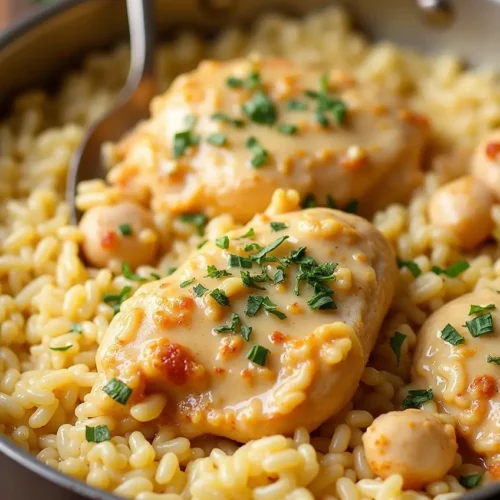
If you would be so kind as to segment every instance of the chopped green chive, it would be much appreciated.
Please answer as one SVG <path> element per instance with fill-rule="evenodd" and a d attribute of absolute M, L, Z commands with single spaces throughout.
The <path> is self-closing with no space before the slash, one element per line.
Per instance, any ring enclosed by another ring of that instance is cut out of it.
<path fill-rule="evenodd" d="M 232 313 L 231 318 L 231 322 L 230 324 L 226 324 L 219 327 L 214 328 L 214 331 L 218 333 L 226 333 L 231 332 L 236 333 L 236 331 L 240 325 L 240 319 L 238 314 L 234 313 Z"/>
<path fill-rule="evenodd" d="M 247 342 L 249 341 L 252 330 L 252 329 L 253 328 L 248 326 L 245 325 L 241 326 L 241 334 L 244 340 Z"/>
<path fill-rule="evenodd" d="M 132 289 L 130 286 L 126 286 L 117 294 L 105 293 L 103 296 L 103 301 L 112 307 L 115 314 L 116 314 L 120 311 L 120 307 L 123 302 L 127 299 L 132 291 Z"/>
<path fill-rule="evenodd" d="M 273 277 L 273 280 L 274 284 L 278 284 L 284 282 L 285 280 L 285 272 L 283 268 L 279 267 L 276 271 Z"/>
<path fill-rule="evenodd" d="M 83 333 L 83 329 L 81 325 L 82 324 L 77 323 L 73 323 L 71 328 L 70 331 L 71 332 L 75 333 L 79 333 L 79 334 Z"/>
<path fill-rule="evenodd" d="M 231 88 L 242 88 L 244 84 L 244 80 L 242 78 L 232 77 L 228 77 L 226 80 L 226 85 Z"/>
<path fill-rule="evenodd" d="M 324 112 L 320 112 L 318 111 L 315 116 L 316 121 L 324 128 L 327 128 L 329 125 L 329 121 Z"/>
<path fill-rule="evenodd" d="M 139 275 L 132 272 L 130 267 L 128 263 L 124 262 L 122 264 L 121 270 L 122 274 L 125 278 L 130 280 L 132 281 L 143 282 L 147 281 L 147 279 Z"/>
<path fill-rule="evenodd" d="M 111 439 L 110 431 L 107 425 L 99 425 L 95 427 L 85 426 L 85 435 L 87 442 L 94 443 L 98 443 L 108 441 Z"/>
<path fill-rule="evenodd" d="M 265 366 L 268 355 L 270 351 L 266 348 L 260 345 L 256 345 L 252 346 L 251 350 L 248 352 L 247 357 L 250 361 L 260 366 Z"/>
<path fill-rule="evenodd" d="M 432 272 L 439 275 L 441 274 L 445 274 L 450 277 L 455 278 L 470 267 L 469 263 L 464 260 L 455 263 L 450 266 L 446 269 L 443 269 L 437 266 L 432 266 Z"/>
<path fill-rule="evenodd" d="M 250 238 L 255 236 L 255 232 L 253 228 L 250 228 L 245 234 L 237 238 L 238 239 Z"/>
<path fill-rule="evenodd" d="M 405 261 L 401 259 L 397 258 L 397 262 L 398 268 L 407 268 L 410 272 L 415 278 L 421 275 L 422 272 L 421 269 L 417 263 L 413 261 Z"/>
<path fill-rule="evenodd" d="M 250 259 L 257 261 L 258 264 L 262 264 L 263 260 L 269 253 L 273 251 L 280 246 L 283 242 L 290 237 L 286 235 L 277 239 L 273 242 L 265 247 L 255 254 L 251 255 Z"/>
<path fill-rule="evenodd" d="M 161 276 L 159 274 L 152 272 L 151 274 L 150 272 L 150 276 L 153 280 L 157 280 L 161 279 Z"/>
<path fill-rule="evenodd" d="M 228 249 L 229 245 L 229 238 L 228 236 L 224 236 L 216 239 L 216 246 L 222 249 Z"/>
<path fill-rule="evenodd" d="M 472 489 L 477 487 L 481 483 L 482 477 L 481 475 L 476 473 L 477 474 L 473 474 L 465 476 L 460 476 L 459 481 L 459 482 L 464 488 L 468 489 Z"/>
<path fill-rule="evenodd" d="M 253 264 L 252 260 L 251 260 L 247 258 L 232 254 L 230 254 L 228 260 L 228 267 L 232 267 L 251 268 Z"/>
<path fill-rule="evenodd" d="M 242 128 L 245 126 L 245 122 L 243 120 L 235 118 L 231 118 L 227 115 L 223 113 L 214 113 L 211 115 L 211 119 L 224 122 L 234 126 L 238 128 Z"/>
<path fill-rule="evenodd" d="M 192 225 L 196 228 L 198 234 L 201 236 L 204 234 L 204 228 L 208 220 L 206 215 L 202 213 L 187 213 L 179 215 L 179 220 L 184 223 Z"/>
<path fill-rule="evenodd" d="M 269 155 L 267 151 L 259 144 L 256 138 L 252 136 L 252 137 L 248 138 L 245 144 L 246 147 L 251 150 L 254 156 L 251 159 L 251 165 L 255 168 L 262 166 L 268 159 Z"/>
<path fill-rule="evenodd" d="M 225 276 L 232 276 L 230 275 L 232 274 L 225 270 L 220 270 L 215 267 L 215 265 L 211 265 L 207 266 L 207 275 L 204 277 L 209 277 L 213 278 L 218 279 Z"/>
<path fill-rule="evenodd" d="M 230 302 L 229 299 L 223 290 L 216 288 L 210 292 L 210 296 L 218 303 L 223 306 L 229 306 Z"/>
<path fill-rule="evenodd" d="M 469 315 L 496 309 L 496 305 L 492 303 L 485 306 L 477 305 L 471 305 L 470 308 Z"/>
<path fill-rule="evenodd" d="M 212 133 L 214 134 L 210 134 L 207 138 L 207 142 L 212 145 L 217 146 L 223 146 L 225 145 L 227 141 L 227 137 L 225 134 L 221 133 Z"/>
<path fill-rule="evenodd" d="M 117 378 L 113 378 L 104 386 L 102 390 L 110 397 L 119 404 L 126 405 L 126 404 L 132 393 L 132 389 L 123 382 Z"/>
<path fill-rule="evenodd" d="M 167 269 L 167 271 L 166 275 L 169 276 L 174 273 L 177 269 L 176 267 L 171 267 Z"/>
<path fill-rule="evenodd" d="M 286 106 L 288 110 L 290 110 L 303 111 L 307 109 L 307 104 L 303 102 L 293 99 L 287 102 Z"/>
<path fill-rule="evenodd" d="M 279 222 L 271 222 L 270 225 L 272 231 L 274 232 L 278 232 L 287 229 L 289 226 L 287 224 Z"/>
<path fill-rule="evenodd" d="M 466 321 L 466 325 L 465 325 L 473 337 L 478 337 L 482 335 L 494 332 L 493 319 L 491 313 L 486 313 L 475 318 L 471 320 Z"/>
<path fill-rule="evenodd" d="M 283 321 L 287 317 L 284 313 L 278 310 L 278 306 L 271 301 L 266 295 L 266 297 L 254 294 L 250 294 L 247 299 L 247 306 L 245 312 L 246 315 L 251 316 L 255 316 L 259 311 L 262 308 L 269 313 L 274 315 Z"/>
<path fill-rule="evenodd" d="M 128 236 L 132 234 L 132 228 L 129 223 L 119 224 L 118 229 L 119 233 L 123 236 Z"/>
<path fill-rule="evenodd" d="M 197 245 L 197 249 L 201 249 L 208 241 L 208 239 L 205 239 L 203 240 Z"/>
<path fill-rule="evenodd" d="M 278 310 L 278 306 L 271 301 L 269 297 L 264 297 L 262 304 L 262 305 L 267 312 L 276 316 L 281 320 L 283 320 L 287 318 L 286 314 Z"/>
<path fill-rule="evenodd" d="M 74 345 L 66 345 L 68 346 L 58 347 L 50 347 L 49 349 L 53 351 L 64 352 L 70 349 Z"/>
<path fill-rule="evenodd" d="M 314 195 L 312 194 L 307 194 L 302 201 L 301 206 L 304 209 L 310 208 L 314 208 L 318 206 L 318 204 Z"/>
<path fill-rule="evenodd" d="M 400 364 L 401 348 L 407 336 L 405 334 L 396 331 L 389 341 L 389 344 L 392 350 L 395 354 L 397 362 L 397 366 L 398 368 Z"/>
<path fill-rule="evenodd" d="M 487 357 L 487 361 L 488 363 L 500 365 L 500 356 L 492 356 L 488 355 Z"/>
<path fill-rule="evenodd" d="M 276 122 L 277 116 L 277 111 L 275 106 L 271 99 L 261 90 L 257 90 L 250 100 L 245 102 L 242 107 L 244 113 L 253 121 L 259 124 L 266 125 L 272 125 Z"/>
<path fill-rule="evenodd" d="M 257 283 L 269 282 L 272 279 L 266 274 L 268 273 L 263 269 L 261 274 L 252 275 L 247 271 L 242 271 L 240 272 L 243 284 L 248 287 L 263 290 L 265 290 L 265 288 L 258 286 Z"/>
<path fill-rule="evenodd" d="M 407 397 L 403 400 L 402 405 L 403 410 L 412 408 L 416 409 L 420 409 L 424 403 L 433 399 L 433 392 L 431 388 L 427 390 L 423 389 L 421 390 L 410 390 Z"/>
<path fill-rule="evenodd" d="M 200 284 L 198 284 L 194 287 L 193 288 L 193 293 L 195 296 L 196 297 L 200 297 L 204 295 L 208 290 L 207 288 Z"/>
<path fill-rule="evenodd" d="M 174 135 L 174 141 L 173 148 L 174 158 L 179 158 L 184 155 L 186 151 L 189 147 L 194 146 L 199 144 L 199 136 L 193 134 L 191 130 L 187 130 L 185 131 L 179 132 Z"/>
<path fill-rule="evenodd" d="M 244 250 L 248 252 L 255 250 L 259 250 L 262 248 L 258 243 L 255 242 L 245 245 Z"/>
<path fill-rule="evenodd" d="M 195 278 L 191 278 L 193 279 L 186 280 L 179 284 L 180 288 L 184 288 L 188 286 L 194 282 L 195 280 Z"/>
<path fill-rule="evenodd" d="M 256 72 L 253 72 L 249 74 L 249 75 L 246 82 L 246 88 L 250 90 L 252 90 L 259 86 L 261 82 L 260 74 Z"/>
<path fill-rule="evenodd" d="M 461 335 L 458 332 L 454 327 L 448 324 L 441 330 L 441 339 L 450 344 L 456 346 L 465 343 L 465 338 Z"/>
<path fill-rule="evenodd" d="M 298 129 L 297 125 L 291 124 L 287 124 L 283 123 L 278 125 L 278 131 L 283 134 L 286 135 L 294 135 L 297 133 Z"/>
<path fill-rule="evenodd" d="M 314 310 L 318 310 L 337 309 L 336 305 L 332 297 L 332 291 L 319 291 L 306 303 Z"/>
<path fill-rule="evenodd" d="M 329 208 L 333 209 L 337 209 L 337 204 L 331 195 L 327 195 L 326 202 L 326 207 Z"/>

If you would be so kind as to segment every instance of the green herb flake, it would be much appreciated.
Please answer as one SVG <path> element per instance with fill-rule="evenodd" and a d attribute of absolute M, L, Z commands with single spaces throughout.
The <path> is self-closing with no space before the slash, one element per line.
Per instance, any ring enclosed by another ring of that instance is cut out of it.
<path fill-rule="evenodd" d="M 270 225 L 272 232 L 278 232 L 287 229 L 289 226 L 287 224 L 279 222 L 271 222 Z"/>
<path fill-rule="evenodd" d="M 226 80 L 226 85 L 230 88 L 242 88 L 244 84 L 244 80 L 242 78 L 232 77 L 228 77 Z"/>
<path fill-rule="evenodd" d="M 396 331 L 389 341 L 389 344 L 392 350 L 395 354 L 397 362 L 397 366 L 398 368 L 400 364 L 401 348 L 407 336 L 405 334 Z"/>
<path fill-rule="evenodd" d="M 161 278 L 162 277 L 158 274 L 153 272 L 149 274 L 151 275 L 150 276 L 152 280 L 160 280 Z"/>
<path fill-rule="evenodd" d="M 247 258 L 232 254 L 230 254 L 228 258 L 228 267 L 232 267 L 251 268 L 253 265 L 253 261 Z"/>
<path fill-rule="evenodd" d="M 58 347 L 50 347 L 49 349 L 53 351 L 64 352 L 70 349 L 74 345 L 66 345 L 68 346 Z"/>
<path fill-rule="evenodd" d="M 271 279 L 264 269 L 261 274 L 256 274 L 252 275 L 247 271 L 240 271 L 243 284 L 247 287 L 256 289 L 265 290 L 266 289 L 256 284 L 258 283 L 271 282 Z"/>
<path fill-rule="evenodd" d="M 128 286 L 124 286 L 118 294 L 106 293 L 103 296 L 103 301 L 112 307 L 115 314 L 116 314 L 120 311 L 120 307 L 123 302 L 129 297 L 132 291 L 132 287 Z"/>
<path fill-rule="evenodd" d="M 109 441 L 111 437 L 110 431 L 107 425 L 99 425 L 94 427 L 86 426 L 85 429 L 85 437 L 88 443 L 99 443 Z"/>
<path fill-rule="evenodd" d="M 273 280 L 274 284 L 278 284 L 284 282 L 285 280 L 285 272 L 283 268 L 279 267 L 276 271 L 273 277 Z"/>
<path fill-rule="evenodd" d="M 256 88 L 261 85 L 261 79 L 260 74 L 256 72 L 253 72 L 249 74 L 249 75 L 246 82 L 246 88 L 250 90 L 252 90 Z"/>
<path fill-rule="evenodd" d="M 171 267 L 167 269 L 166 275 L 169 276 L 173 274 L 177 269 L 176 267 Z"/>
<path fill-rule="evenodd" d="M 245 126 L 245 122 L 242 119 L 234 118 L 229 117 L 227 114 L 221 113 L 214 113 L 211 115 L 211 119 L 216 121 L 220 121 L 234 126 L 237 128 L 242 128 Z"/>
<path fill-rule="evenodd" d="M 441 330 L 441 339 L 446 342 L 454 346 L 455 346 L 465 343 L 465 338 L 461 335 L 458 332 L 454 327 L 448 324 Z"/>
<path fill-rule="evenodd" d="M 130 267 L 128 263 L 124 262 L 122 264 L 121 271 L 123 276 L 127 279 L 133 281 L 142 282 L 144 282 L 149 281 L 145 278 L 139 275 L 132 272 Z"/>
<path fill-rule="evenodd" d="M 357 214 L 359 207 L 359 201 L 355 199 L 351 199 L 344 207 L 342 210 L 347 213 Z"/>
<path fill-rule="evenodd" d="M 337 209 L 337 204 L 331 195 L 327 195 L 326 202 L 326 207 L 329 208 L 333 209 Z"/>
<path fill-rule="evenodd" d="M 248 252 L 256 250 L 260 250 L 262 248 L 258 243 L 254 242 L 246 245 L 245 245 L 244 249 L 247 253 Z"/>
<path fill-rule="evenodd" d="M 432 389 L 424 390 L 426 389 L 421 389 L 417 390 L 410 390 L 407 397 L 403 400 L 402 405 L 402 409 L 404 410 L 412 408 L 416 409 L 420 409 L 424 403 L 433 399 L 433 393 Z"/>
<path fill-rule="evenodd" d="M 208 241 L 208 239 L 205 239 L 203 240 L 197 245 L 197 249 L 201 249 Z"/>
<path fill-rule="evenodd" d="M 459 276 L 459 275 L 470 267 L 470 265 L 467 261 L 463 260 L 462 261 L 458 261 L 451 265 L 447 269 L 443 269 L 438 266 L 432 266 L 431 271 L 438 275 L 444 274 L 450 277 L 455 278 Z"/>
<path fill-rule="evenodd" d="M 193 279 L 186 280 L 179 284 L 180 288 L 184 288 L 188 286 L 194 282 L 195 280 L 195 278 L 191 278 Z"/>
<path fill-rule="evenodd" d="M 187 213 L 179 215 L 179 220 L 184 223 L 192 225 L 196 228 L 198 235 L 202 236 L 204 233 L 204 228 L 208 220 L 206 215 L 202 213 Z"/>
<path fill-rule="evenodd" d="M 398 268 L 407 268 L 410 272 L 415 278 L 421 275 L 422 271 L 418 264 L 414 261 L 406 261 L 398 258 L 397 261 Z"/>
<path fill-rule="evenodd" d="M 484 312 L 490 310 L 494 310 L 496 309 L 496 305 L 492 303 L 484 306 L 478 305 L 472 305 L 470 306 L 469 315 L 472 315 L 477 313 Z"/>
<path fill-rule="evenodd" d="M 219 327 L 214 328 L 215 333 L 236 333 L 236 332 L 240 325 L 240 319 L 238 314 L 234 313 L 232 313 L 231 318 L 231 323 L 223 325 Z"/>
<path fill-rule="evenodd" d="M 494 331 L 493 319 L 491 313 L 487 313 L 474 318 L 474 319 L 466 321 L 465 325 L 473 337 L 478 337 L 482 335 L 495 332 Z"/>
<path fill-rule="evenodd" d="M 263 298 L 262 305 L 265 311 L 276 316 L 281 320 L 283 320 L 287 318 L 286 314 L 279 310 L 277 305 L 272 302 L 269 297 L 268 298 L 267 296 Z"/>
<path fill-rule="evenodd" d="M 179 132 L 174 135 L 173 152 L 175 159 L 179 158 L 183 156 L 189 147 L 199 145 L 199 136 L 193 134 L 191 130 L 184 130 L 186 131 Z"/>
<path fill-rule="evenodd" d="M 250 361 L 260 366 L 265 366 L 267 357 L 270 352 L 268 349 L 260 345 L 256 344 L 257 345 L 252 346 L 251 350 L 248 352 L 247 357 Z"/>
<path fill-rule="evenodd" d="M 255 316 L 260 309 L 264 300 L 262 296 L 254 294 L 250 294 L 247 298 L 247 305 L 245 311 L 246 315 L 251 317 Z"/>
<path fill-rule="evenodd" d="M 204 295 L 208 290 L 208 289 L 201 284 L 197 284 L 194 288 L 193 286 L 193 293 L 195 297 L 200 297 Z"/>
<path fill-rule="evenodd" d="M 223 290 L 216 288 L 210 292 L 210 296 L 219 304 L 223 306 L 229 306 L 230 304 L 229 298 L 227 296 Z"/>
<path fill-rule="evenodd" d="M 216 246 L 222 249 L 228 249 L 229 247 L 229 237 L 227 236 L 223 236 L 216 239 Z"/>
<path fill-rule="evenodd" d="M 132 228 L 129 223 L 119 224 L 118 229 L 119 232 L 123 237 L 132 235 Z"/>
<path fill-rule="evenodd" d="M 494 356 L 488 355 L 487 358 L 487 363 L 495 364 L 500 365 L 500 356 Z"/>
<path fill-rule="evenodd" d="M 327 117 L 324 113 L 325 112 L 316 112 L 315 117 L 316 121 L 324 128 L 326 128 L 328 127 L 330 123 Z"/>
<path fill-rule="evenodd" d="M 113 378 L 104 386 L 102 390 L 112 399 L 118 403 L 122 405 L 126 405 L 129 398 L 132 393 L 132 389 L 123 382 L 117 378 Z"/>
<path fill-rule="evenodd" d="M 307 104 L 303 102 L 293 99 L 287 101 L 286 106 L 287 110 L 304 111 L 307 109 Z"/>
<path fill-rule="evenodd" d="M 288 135 L 294 135 L 297 133 L 298 129 L 297 125 L 283 123 L 278 125 L 278 130 L 281 134 Z"/>
<path fill-rule="evenodd" d="M 319 310 L 336 309 L 337 307 L 333 299 L 331 291 L 319 291 L 309 300 L 307 302 L 311 309 L 315 310 Z"/>
<path fill-rule="evenodd" d="M 83 329 L 80 323 L 73 323 L 71 328 L 70 331 L 70 332 L 82 334 L 83 333 Z"/>
<path fill-rule="evenodd" d="M 253 96 L 242 105 L 243 112 L 248 116 L 248 118 L 256 123 L 263 125 L 273 125 L 277 119 L 277 111 L 275 106 L 271 99 L 261 90 L 257 90 Z"/>
<path fill-rule="evenodd" d="M 254 154 L 250 161 L 252 167 L 257 168 L 261 166 L 267 162 L 269 155 L 267 151 L 259 144 L 256 138 L 252 136 L 252 137 L 248 138 L 245 144 L 245 146 Z"/>
<path fill-rule="evenodd" d="M 286 235 L 280 237 L 270 244 L 263 248 L 255 254 L 251 255 L 250 259 L 257 261 L 258 264 L 262 264 L 263 260 L 269 253 L 273 251 L 280 246 L 283 242 L 290 237 Z"/>
<path fill-rule="evenodd" d="M 219 279 L 226 276 L 232 276 L 230 275 L 232 274 L 225 270 L 220 270 L 215 267 L 215 265 L 211 265 L 207 266 L 207 275 L 204 277 L 209 277 L 217 279 Z"/>
<path fill-rule="evenodd" d="M 243 338 L 246 342 L 249 342 L 250 336 L 252 332 L 252 327 L 250 327 L 246 325 L 242 325 L 241 328 L 241 334 Z"/>
<path fill-rule="evenodd" d="M 301 208 L 306 209 L 310 208 L 314 208 L 318 206 L 318 204 L 314 195 L 310 193 L 305 196 L 301 203 Z"/>
<path fill-rule="evenodd" d="M 472 489 L 477 487 L 481 484 L 482 477 L 481 475 L 476 473 L 477 474 L 473 474 L 465 476 L 460 476 L 459 481 L 459 482 L 464 488 L 468 489 Z"/>
<path fill-rule="evenodd" d="M 214 134 L 210 134 L 207 138 L 207 142 L 212 145 L 219 147 L 224 146 L 227 142 L 227 137 L 225 134 L 221 133 L 212 133 Z"/>
<path fill-rule="evenodd" d="M 326 121 L 326 113 L 330 112 L 337 124 L 341 125 L 345 123 L 347 114 L 347 109 L 346 105 L 342 100 L 329 97 L 325 91 L 318 92 L 310 90 L 306 90 L 305 93 L 306 97 L 317 100 L 316 118 L 323 116 Z"/>

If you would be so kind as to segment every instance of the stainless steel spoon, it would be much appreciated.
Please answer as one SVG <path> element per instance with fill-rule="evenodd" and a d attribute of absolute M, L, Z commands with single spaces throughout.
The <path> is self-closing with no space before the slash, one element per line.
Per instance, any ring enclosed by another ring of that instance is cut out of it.
<path fill-rule="evenodd" d="M 149 104 L 155 93 L 155 80 L 153 72 L 154 54 L 154 17 L 152 0 L 127 0 L 127 9 L 130 37 L 131 53 L 130 68 L 125 86 L 120 93 L 116 105 L 102 119 L 91 127 L 81 145 L 72 158 L 69 169 L 66 187 L 66 198 L 71 210 L 71 222 L 76 225 L 81 215 L 75 205 L 76 189 L 79 182 L 97 178 L 104 178 L 106 173 L 101 158 L 101 147 L 103 142 L 118 140 L 138 122 L 148 116 Z"/>

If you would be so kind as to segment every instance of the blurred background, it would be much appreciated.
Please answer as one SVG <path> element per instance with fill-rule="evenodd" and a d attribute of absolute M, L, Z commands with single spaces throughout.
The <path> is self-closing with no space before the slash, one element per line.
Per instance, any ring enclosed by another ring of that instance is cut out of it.
<path fill-rule="evenodd" d="M 34 9 L 39 9 L 49 4 L 57 2 L 59 0 L 0 0 L 0 30 L 4 29 L 6 26 Z"/>

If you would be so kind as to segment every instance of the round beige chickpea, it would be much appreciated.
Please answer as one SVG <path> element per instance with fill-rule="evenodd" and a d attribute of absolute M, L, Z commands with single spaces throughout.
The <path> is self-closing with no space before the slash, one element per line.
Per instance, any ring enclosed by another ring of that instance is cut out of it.
<path fill-rule="evenodd" d="M 454 236 L 460 247 L 466 249 L 474 248 L 488 237 L 493 229 L 493 222 L 490 214 L 494 199 L 488 187 L 479 180 L 471 176 L 465 176 L 444 185 L 437 190 L 432 197 L 429 204 L 429 215 L 431 223 L 436 226 L 448 229 Z"/>
<path fill-rule="evenodd" d="M 481 143 L 477 147 L 472 162 L 472 175 L 484 183 L 495 196 L 496 198 L 500 199 L 500 130 L 496 130 L 489 133 Z"/>
<path fill-rule="evenodd" d="M 457 449 L 455 430 L 453 426 L 443 422 L 438 415 L 423 410 L 410 409 L 403 411 L 395 411 L 382 415 L 375 419 L 362 438 L 366 457 L 373 472 L 384 479 L 393 474 L 402 475 L 405 488 L 414 489 L 420 489 L 430 482 L 443 478 L 453 465 Z"/>
<path fill-rule="evenodd" d="M 151 214 L 141 206 L 133 202 L 125 201 L 111 206 L 98 206 L 87 211 L 81 219 L 80 228 L 84 236 L 82 247 L 85 256 L 89 263 L 97 267 L 112 267 L 115 262 L 127 262 L 132 269 L 142 264 L 150 264 L 157 254 L 159 238 Z"/>

